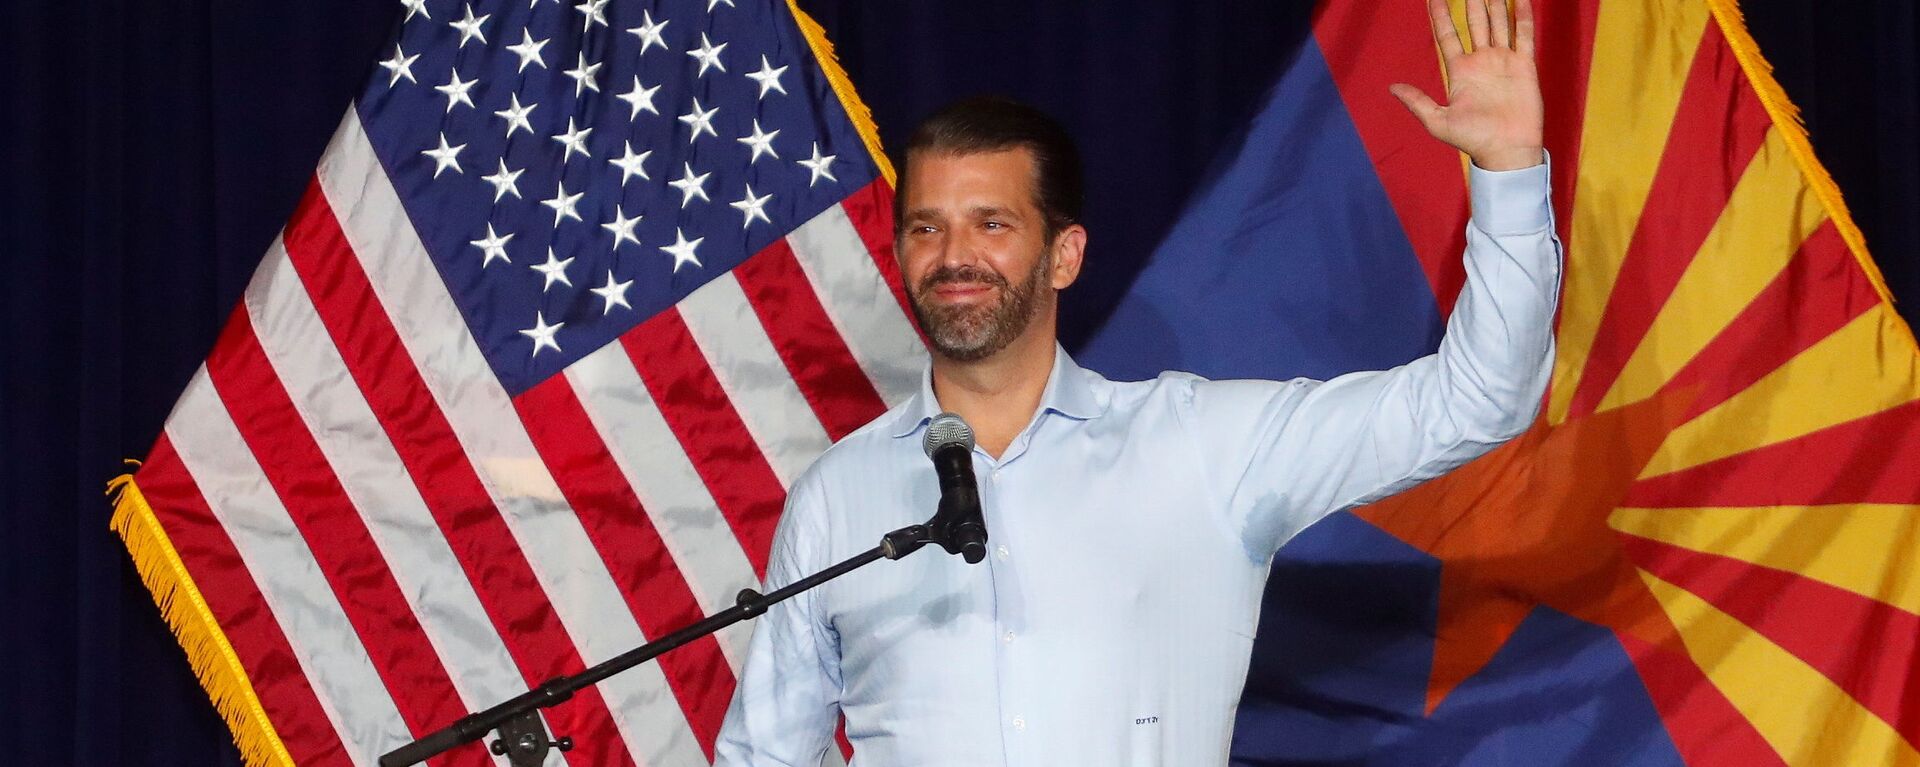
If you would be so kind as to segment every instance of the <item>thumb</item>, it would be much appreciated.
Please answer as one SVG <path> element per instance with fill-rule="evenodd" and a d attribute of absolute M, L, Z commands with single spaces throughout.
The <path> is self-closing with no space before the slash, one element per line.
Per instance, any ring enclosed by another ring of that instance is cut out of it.
<path fill-rule="evenodd" d="M 1389 87 L 1390 92 L 1413 114 L 1430 133 L 1437 133 L 1436 129 L 1446 110 L 1415 86 L 1403 83 L 1396 83 Z"/>

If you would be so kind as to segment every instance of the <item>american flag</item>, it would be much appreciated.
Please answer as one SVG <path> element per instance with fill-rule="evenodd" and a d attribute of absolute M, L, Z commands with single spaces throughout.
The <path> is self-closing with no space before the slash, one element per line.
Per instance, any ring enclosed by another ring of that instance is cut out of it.
<path fill-rule="evenodd" d="M 115 524 L 250 763 L 358 764 L 556 675 L 572 673 L 730 605 L 735 592 L 758 582 L 786 488 L 820 451 L 917 387 L 926 351 L 910 323 L 891 250 L 891 184 L 872 129 L 812 22 L 782 0 L 405 1 L 405 18 L 361 96 L 348 111 L 291 220 L 272 245 L 208 359 L 184 391 L 146 463 L 121 489 Z M 548 764 L 707 765 L 752 626 L 747 623 L 606 681 L 547 714 L 549 726 L 580 744 Z M 475 743 L 437 760 L 441 765 L 497 762 Z"/>

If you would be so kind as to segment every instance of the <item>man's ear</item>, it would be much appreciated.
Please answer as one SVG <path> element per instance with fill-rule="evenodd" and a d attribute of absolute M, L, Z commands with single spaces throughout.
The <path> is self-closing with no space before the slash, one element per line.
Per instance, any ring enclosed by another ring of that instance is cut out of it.
<path fill-rule="evenodd" d="M 1053 265 L 1049 277 L 1050 285 L 1056 290 L 1065 289 L 1076 281 L 1081 269 L 1087 238 L 1087 230 L 1079 224 L 1072 224 L 1057 233 L 1052 244 Z"/>

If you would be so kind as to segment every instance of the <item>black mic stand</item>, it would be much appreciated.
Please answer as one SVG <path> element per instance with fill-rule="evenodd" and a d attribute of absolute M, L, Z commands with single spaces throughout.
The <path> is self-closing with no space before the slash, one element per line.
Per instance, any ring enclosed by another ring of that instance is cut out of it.
<path fill-rule="evenodd" d="M 773 605 L 882 558 L 899 560 L 929 543 L 939 543 L 948 553 L 961 554 L 964 543 L 953 534 L 957 521 L 944 505 L 929 522 L 898 529 L 883 536 L 880 545 L 764 596 L 753 589 L 742 589 L 733 607 L 575 674 L 552 678 L 528 692 L 487 709 L 467 715 L 452 724 L 381 756 L 379 767 L 401 767 L 417 764 L 451 749 L 482 738 L 489 731 L 497 729 L 500 737 L 489 745 L 493 754 L 507 756 L 512 767 L 540 767 L 553 747 L 565 752 L 574 747 L 572 737 L 551 738 L 538 711 L 566 701 L 577 691 L 728 626 L 760 616 Z"/>

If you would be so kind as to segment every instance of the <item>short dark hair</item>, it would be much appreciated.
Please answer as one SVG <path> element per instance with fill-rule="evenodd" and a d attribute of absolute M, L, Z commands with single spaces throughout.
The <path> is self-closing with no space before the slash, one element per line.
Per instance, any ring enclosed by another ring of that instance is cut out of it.
<path fill-rule="evenodd" d="M 1035 202 L 1044 216 L 1046 240 L 1051 241 L 1058 232 L 1080 221 L 1085 194 L 1080 157 L 1074 141 L 1062 125 L 1038 109 L 1003 96 L 977 96 L 949 104 L 922 121 L 911 134 L 901 154 L 901 171 L 895 198 L 895 223 L 897 232 L 902 223 L 904 198 L 911 157 L 916 152 L 962 155 L 1026 148 L 1033 157 Z"/>

